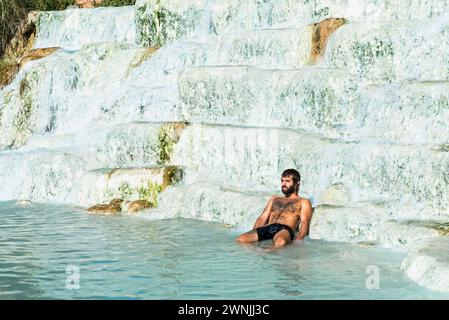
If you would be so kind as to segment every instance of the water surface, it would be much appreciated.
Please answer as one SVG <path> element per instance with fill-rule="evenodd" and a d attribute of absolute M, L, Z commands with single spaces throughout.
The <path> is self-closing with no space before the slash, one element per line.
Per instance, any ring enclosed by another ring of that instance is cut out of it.
<path fill-rule="evenodd" d="M 139 217 L 125 216 L 110 217 L 89 215 L 83 210 L 65 206 L 35 204 L 20 206 L 12 202 L 0 202 L 0 299 L 419 299 L 440 298 L 447 299 L 449 295 L 425 289 L 410 281 L 399 268 L 405 253 L 375 247 L 310 240 L 295 243 L 284 249 L 267 252 L 269 241 L 256 245 L 241 245 L 233 241 L 238 231 L 227 228 L 224 224 L 184 219 L 151 220 Z M 378 271 L 379 276 L 378 289 L 372 279 Z"/>

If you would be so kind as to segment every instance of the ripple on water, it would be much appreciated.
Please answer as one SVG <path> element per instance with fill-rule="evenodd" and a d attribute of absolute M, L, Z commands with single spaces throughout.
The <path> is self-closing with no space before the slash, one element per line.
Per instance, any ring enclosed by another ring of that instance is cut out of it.
<path fill-rule="evenodd" d="M 34 204 L 25 207 L 16 205 L 12 202 L 1 202 L 0 207 L 2 222 L 0 233 L 0 299 L 219 299 L 392 299 L 448 298 L 449 296 L 422 288 L 407 279 L 399 268 L 403 254 L 377 248 L 310 240 L 293 244 L 284 249 L 267 252 L 266 247 L 270 245 L 269 241 L 255 245 L 243 246 L 235 242 L 236 231 L 223 228 L 222 224 L 183 219 L 150 220 L 133 217 L 104 217 L 87 214 L 81 210 L 65 206 Z M 380 290 L 368 290 L 365 285 L 367 275 L 366 268 L 371 265 L 378 266 L 380 274 Z M 79 269 L 79 289 L 71 290 L 66 287 L 69 265 Z"/>

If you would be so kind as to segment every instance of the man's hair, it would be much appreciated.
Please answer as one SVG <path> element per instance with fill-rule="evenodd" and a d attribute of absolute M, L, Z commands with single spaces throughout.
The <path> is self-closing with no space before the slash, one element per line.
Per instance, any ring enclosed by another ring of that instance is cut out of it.
<path fill-rule="evenodd" d="M 293 169 L 287 169 L 283 171 L 282 176 L 283 177 L 293 176 L 292 177 L 295 183 L 299 183 L 301 178 L 300 175 L 300 174 L 297 170 Z"/>

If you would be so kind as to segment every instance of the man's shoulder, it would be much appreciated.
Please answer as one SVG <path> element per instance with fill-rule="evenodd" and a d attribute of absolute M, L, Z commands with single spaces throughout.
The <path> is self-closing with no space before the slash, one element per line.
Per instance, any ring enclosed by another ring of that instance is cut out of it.
<path fill-rule="evenodd" d="M 310 200 L 306 198 L 301 198 L 301 211 L 302 215 L 303 213 L 311 216 L 313 213 L 314 208 L 313 210 L 312 204 Z"/>
<path fill-rule="evenodd" d="M 304 198 L 301 197 L 300 201 L 301 203 L 306 205 L 311 206 L 311 202 L 310 199 Z"/>

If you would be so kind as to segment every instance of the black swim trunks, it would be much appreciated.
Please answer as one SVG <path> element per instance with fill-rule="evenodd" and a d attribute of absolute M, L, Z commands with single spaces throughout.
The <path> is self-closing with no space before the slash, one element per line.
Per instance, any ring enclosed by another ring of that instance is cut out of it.
<path fill-rule="evenodd" d="M 270 239 L 272 239 L 276 233 L 284 229 L 285 229 L 290 233 L 290 237 L 292 241 L 295 237 L 295 235 L 292 229 L 288 226 L 283 224 L 275 223 L 276 224 L 272 224 L 262 227 L 256 228 L 256 229 L 258 236 L 258 240 L 260 241 Z"/>

